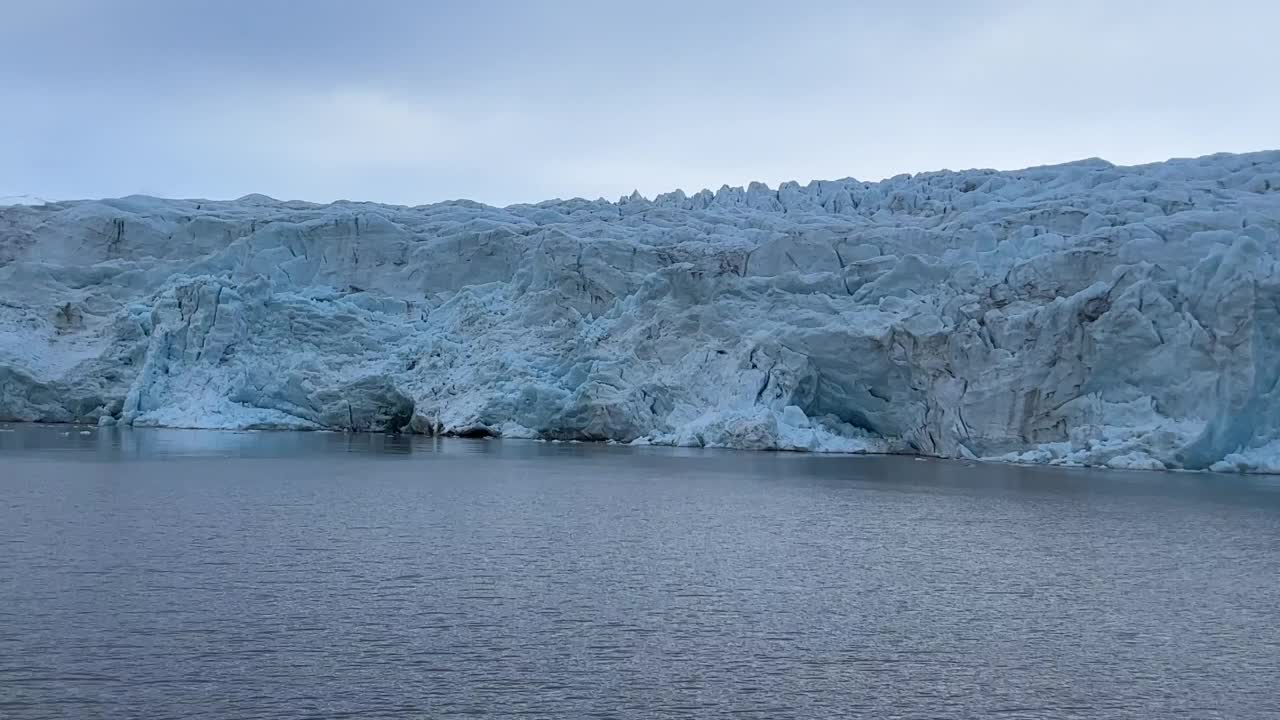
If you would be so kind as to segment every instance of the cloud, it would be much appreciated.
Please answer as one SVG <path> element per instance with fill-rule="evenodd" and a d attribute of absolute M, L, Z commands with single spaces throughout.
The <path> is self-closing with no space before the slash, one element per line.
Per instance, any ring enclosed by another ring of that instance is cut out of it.
<path fill-rule="evenodd" d="M 0 115 L 0 194 L 28 193 L 57 197 L 152 194 L 233 197 L 249 192 L 319 200 L 345 198 L 417 203 L 463 196 L 500 204 L 578 195 L 592 197 L 741 184 L 854 176 L 866 179 L 946 167 L 1019 167 L 1097 155 L 1125 164 L 1224 150 L 1240 151 L 1280 146 L 1274 123 L 1280 97 L 1261 86 L 1280 7 L 1266 2 L 1162 3 L 1158 11 L 1137 2 L 813 2 L 791 7 L 771 2 L 686 3 L 664 0 L 643 4 L 371 2 L 355 13 L 347 3 L 90 1 L 54 0 L 9 8 L 0 33 L 0 76 L 10 110 Z"/>

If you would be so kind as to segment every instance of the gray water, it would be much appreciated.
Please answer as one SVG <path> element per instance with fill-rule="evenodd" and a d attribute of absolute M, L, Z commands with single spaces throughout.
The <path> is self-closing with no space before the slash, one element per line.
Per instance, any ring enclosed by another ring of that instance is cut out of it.
<path fill-rule="evenodd" d="M 0 434 L 0 718 L 558 717 L 825 718 L 1280 718 L 1280 488 L 1274 478 L 1034 469 L 884 457 L 860 458 L 330 434 L 109 431 L 7 425 Z"/>

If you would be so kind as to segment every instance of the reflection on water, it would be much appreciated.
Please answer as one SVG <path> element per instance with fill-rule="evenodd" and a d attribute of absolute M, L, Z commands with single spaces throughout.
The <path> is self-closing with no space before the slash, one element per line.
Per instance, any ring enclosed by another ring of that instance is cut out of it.
<path fill-rule="evenodd" d="M 284 457 L 299 453 L 340 451 L 373 454 L 403 454 L 417 451 L 445 451 L 438 442 L 419 436 L 366 433 L 237 431 L 209 431 L 160 428 L 98 427 L 58 425 L 9 425 L 0 425 L 0 451 L 10 450 L 36 454 L 44 452 L 61 454 L 65 450 L 93 451 L 93 456 L 80 455 L 78 459 L 116 460 L 155 459 L 177 457 Z M 457 443 L 447 449 L 453 452 L 473 452 L 481 449 L 475 444 Z"/>
<path fill-rule="evenodd" d="M 406 434 L 332 432 L 218 431 L 159 428 L 144 428 L 0 423 L 0 451 L 18 452 L 30 455 L 51 454 L 60 458 L 103 461 L 168 459 L 182 457 L 288 457 L 302 454 L 343 452 L 370 455 L 399 455 L 415 453 L 464 454 L 503 452 L 514 454 L 576 454 L 608 447 L 617 452 L 654 452 L 645 448 L 576 442 L 498 441 L 492 438 L 443 438 Z M 667 455 L 688 456 L 697 454 L 701 450 L 673 448 L 656 450 Z M 70 454 L 66 451 L 92 451 L 92 455 Z"/>
<path fill-rule="evenodd" d="M 842 457 L 334 433 L 254 433 L 0 425 L 0 718 L 547 717 L 755 717 L 1280 718 L 1275 678 L 1280 670 L 1280 485 L 1277 478 L 1025 468 L 892 457 Z"/>
<path fill-rule="evenodd" d="M 844 456 L 616 445 L 593 443 L 427 437 L 423 435 L 333 432 L 219 431 L 202 430 L 0 423 L 0 452 L 8 456 L 94 462 L 177 460 L 183 458 L 300 458 L 350 454 L 372 459 L 409 455 L 488 455 L 508 459 L 563 458 L 644 464 L 646 458 L 684 458 L 697 467 L 736 469 L 748 467 L 758 473 L 780 473 L 798 481 L 875 484 L 903 493 L 919 487 L 933 493 L 945 485 L 1002 490 L 1033 490 L 1067 494 L 1124 493 L 1188 494 L 1234 501 L 1253 493 L 1280 492 L 1280 476 L 1174 472 L 1121 471 L 1073 468 L 1028 467 L 896 456 Z M 865 471 L 850 477 L 850 462 Z"/>

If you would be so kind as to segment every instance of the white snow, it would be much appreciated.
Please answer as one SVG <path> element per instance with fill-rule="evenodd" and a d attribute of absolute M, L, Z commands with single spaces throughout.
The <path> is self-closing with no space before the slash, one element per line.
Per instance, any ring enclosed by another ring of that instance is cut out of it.
<path fill-rule="evenodd" d="M 51 202 L 51 201 L 38 197 L 30 195 L 23 194 L 21 195 L 0 195 L 0 207 L 18 205 L 42 205 Z"/>
<path fill-rule="evenodd" d="M 409 429 L 415 432 L 801 451 L 891 452 L 1027 463 L 1280 472 L 1280 152 L 1217 156 L 1126 168 L 1095 160 L 1010 172 L 938 172 L 871 183 L 843 180 L 625 198 L 617 202 L 573 200 L 498 208 L 462 201 L 412 208 L 348 202 L 320 205 L 254 195 L 227 202 L 139 197 L 0 208 L 0 420 L 112 423 L 236 429 Z"/>

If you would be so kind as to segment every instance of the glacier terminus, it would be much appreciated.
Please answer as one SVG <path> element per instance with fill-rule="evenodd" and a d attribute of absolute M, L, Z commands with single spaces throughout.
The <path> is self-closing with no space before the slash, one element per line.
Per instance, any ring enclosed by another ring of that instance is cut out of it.
<path fill-rule="evenodd" d="M 388 431 L 770 450 L 881 453 L 1121 468 L 1280 472 L 1280 150 L 1119 167 L 1098 159 L 1016 171 L 940 171 L 868 183 L 850 179 L 623 198 L 619 201 L 560 200 L 498 208 L 462 200 L 414 207 L 343 201 L 324 205 L 250 195 L 231 202 L 137 197 L 0 206 L 0 420 L 198 428 Z"/>

